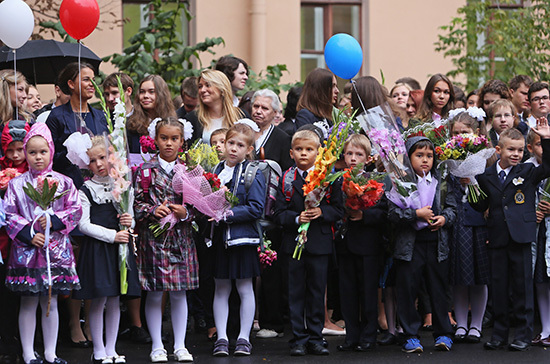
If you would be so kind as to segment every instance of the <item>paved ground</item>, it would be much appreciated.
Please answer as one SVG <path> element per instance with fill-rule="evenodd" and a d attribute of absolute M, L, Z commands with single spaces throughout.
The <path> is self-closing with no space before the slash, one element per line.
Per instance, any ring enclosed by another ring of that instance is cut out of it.
<path fill-rule="evenodd" d="M 283 338 L 269 339 L 252 339 L 253 351 L 251 357 L 240 357 L 214 358 L 211 354 L 211 343 L 202 335 L 188 333 L 187 346 L 190 352 L 194 355 L 195 363 L 213 363 L 217 364 L 236 363 L 296 363 L 305 364 L 342 363 L 355 363 L 376 362 L 377 364 L 406 362 L 417 363 L 550 363 L 550 351 L 540 347 L 533 347 L 526 352 L 493 351 L 489 352 L 483 349 L 482 344 L 455 344 L 451 352 L 441 352 L 433 350 L 433 340 L 429 332 L 422 332 L 421 341 L 425 348 L 424 353 L 411 355 L 402 353 L 399 346 L 383 347 L 377 347 L 375 351 L 367 353 L 344 353 L 336 351 L 336 346 L 343 342 L 343 338 L 337 337 L 327 337 L 331 353 L 328 357 L 308 356 L 296 358 L 288 356 L 288 342 L 290 335 L 288 331 Z M 128 362 L 134 364 L 149 363 L 148 357 L 150 350 L 149 346 L 137 345 L 127 341 L 119 341 L 117 348 L 119 353 L 126 355 Z M 72 364 L 90 363 L 91 349 L 78 349 L 70 348 L 65 342 L 60 342 L 58 349 L 58 355 Z M 491 331 L 485 330 L 485 339 Z M 169 353 L 171 346 L 167 345 Z"/>

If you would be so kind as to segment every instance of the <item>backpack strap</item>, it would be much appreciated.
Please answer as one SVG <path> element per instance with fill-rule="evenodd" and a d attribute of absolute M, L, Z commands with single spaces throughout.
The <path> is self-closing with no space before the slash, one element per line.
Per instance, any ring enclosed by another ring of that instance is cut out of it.
<path fill-rule="evenodd" d="M 257 172 L 259 168 L 259 162 L 257 161 L 253 161 L 249 163 L 248 163 L 245 169 L 244 174 L 244 180 L 245 190 L 247 194 L 255 178 Z"/>
<path fill-rule="evenodd" d="M 147 194 L 149 193 L 149 189 L 152 183 L 151 168 L 147 168 L 144 164 L 140 169 L 140 185 L 143 190 L 144 193 Z"/>
<path fill-rule="evenodd" d="M 296 167 L 292 167 L 286 171 L 283 175 L 283 180 L 282 189 L 283 195 L 284 195 L 287 202 L 291 200 L 293 194 L 293 190 L 292 183 L 296 178 L 297 173 L 297 169 Z"/>

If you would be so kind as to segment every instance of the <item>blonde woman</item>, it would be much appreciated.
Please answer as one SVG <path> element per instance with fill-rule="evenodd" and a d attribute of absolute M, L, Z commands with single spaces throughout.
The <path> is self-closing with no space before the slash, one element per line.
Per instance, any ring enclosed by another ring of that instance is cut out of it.
<path fill-rule="evenodd" d="M 193 136 L 191 142 L 200 139 L 205 143 L 209 144 L 212 132 L 221 128 L 230 128 L 240 119 L 245 117 L 245 113 L 241 110 L 233 105 L 233 95 L 230 81 L 224 73 L 214 70 L 204 70 L 198 79 L 198 84 L 199 104 L 198 109 L 186 115 L 186 119 L 193 124 Z"/>
<path fill-rule="evenodd" d="M 2 126 L 8 121 L 14 119 L 21 119 L 30 122 L 31 120 L 31 115 L 25 111 L 28 90 L 29 86 L 24 75 L 19 72 L 15 74 L 13 70 L 0 70 L 0 125 Z M 17 78 L 17 90 L 15 83 Z"/>

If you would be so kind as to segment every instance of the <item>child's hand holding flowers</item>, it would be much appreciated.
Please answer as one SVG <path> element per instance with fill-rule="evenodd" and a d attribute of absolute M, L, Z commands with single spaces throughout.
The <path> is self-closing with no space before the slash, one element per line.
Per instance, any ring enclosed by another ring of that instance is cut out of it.
<path fill-rule="evenodd" d="M 118 216 L 119 218 L 119 223 L 120 225 L 125 227 L 130 228 L 132 224 L 132 216 L 128 213 L 123 213 L 123 214 Z"/>

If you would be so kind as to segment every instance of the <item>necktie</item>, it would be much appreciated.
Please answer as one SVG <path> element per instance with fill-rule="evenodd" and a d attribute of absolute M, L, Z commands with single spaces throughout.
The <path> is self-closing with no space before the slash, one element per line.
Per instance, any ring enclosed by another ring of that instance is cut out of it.
<path fill-rule="evenodd" d="M 306 180 L 306 178 L 308 174 L 307 170 L 306 172 L 305 170 L 302 174 L 303 179 Z"/>
<path fill-rule="evenodd" d="M 503 170 L 502 169 L 499 173 L 499 179 L 501 183 L 501 185 L 503 185 L 505 181 L 506 177 L 506 172 Z"/>

